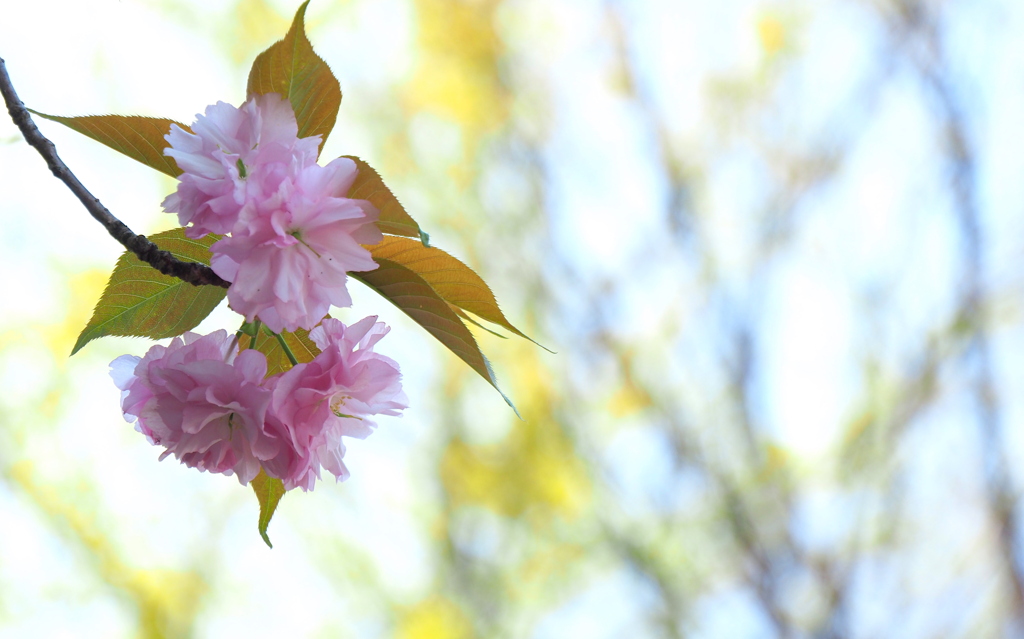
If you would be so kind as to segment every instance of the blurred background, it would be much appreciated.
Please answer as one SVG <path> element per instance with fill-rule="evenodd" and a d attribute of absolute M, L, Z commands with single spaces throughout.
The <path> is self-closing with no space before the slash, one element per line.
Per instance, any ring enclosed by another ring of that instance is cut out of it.
<path fill-rule="evenodd" d="M 1024 637 L 1024 429 L 1024 4 L 1013 0 L 557 0 L 314 0 L 306 17 L 311 41 L 341 81 L 345 100 L 324 159 L 352 153 L 370 161 L 438 245 L 475 267 L 494 289 L 509 319 L 557 355 L 518 339 L 477 335 L 522 420 L 471 370 L 383 300 L 353 281 L 355 307 L 335 312 L 348 322 L 377 313 L 394 328 L 377 349 L 400 361 L 412 407 L 348 449 L 349 481 L 286 495 L 270 527 L 273 551 L 256 534 L 258 506 L 250 488 L 167 461 L 122 419 L 106 364 L 122 353 L 144 354 L 149 340 L 106 337 L 67 357 L 121 249 L 48 172 L 8 119 L 0 117 L 0 635 L 6 637 L 400 637 L 405 639 L 616 637 Z M 298 0 L 40 0 L 3 4 L 0 53 L 27 106 L 58 115 L 140 114 L 186 121 L 217 100 L 240 104 L 251 59 L 287 31 Z M 137 232 L 155 233 L 175 224 L 158 206 L 175 182 L 52 122 L 38 123 L 71 168 L 110 209 Z M 221 307 L 200 328 L 234 328 L 238 317 Z"/>

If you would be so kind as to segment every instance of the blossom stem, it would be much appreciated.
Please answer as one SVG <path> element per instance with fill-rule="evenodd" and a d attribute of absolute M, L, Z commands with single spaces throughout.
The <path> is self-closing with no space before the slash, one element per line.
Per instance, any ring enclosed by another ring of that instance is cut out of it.
<path fill-rule="evenodd" d="M 258 335 L 261 327 L 261 323 L 260 320 L 256 320 L 253 325 L 253 330 L 251 334 L 250 349 L 255 349 Z"/>
<path fill-rule="evenodd" d="M 281 334 L 277 333 L 273 333 L 277 339 L 281 347 L 289 360 L 293 366 L 298 365 L 298 361 L 292 352 Z"/>

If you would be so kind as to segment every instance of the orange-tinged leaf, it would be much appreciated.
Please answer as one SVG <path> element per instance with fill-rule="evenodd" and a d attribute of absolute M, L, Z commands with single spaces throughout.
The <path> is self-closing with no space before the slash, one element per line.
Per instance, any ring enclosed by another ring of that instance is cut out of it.
<path fill-rule="evenodd" d="M 418 242 L 401 237 L 385 236 L 381 243 L 367 247 L 375 260 L 385 259 L 404 266 L 424 279 L 443 300 L 488 321 L 501 326 L 521 337 L 533 341 L 509 322 L 500 309 L 493 293 L 480 276 L 459 260 L 437 247 L 427 247 Z"/>
<path fill-rule="evenodd" d="M 507 339 L 507 336 L 501 334 L 485 326 L 473 318 L 459 307 L 449 302 L 449 306 L 453 311 L 457 315 L 463 320 L 470 323 L 491 334 L 502 339 Z"/>
<path fill-rule="evenodd" d="M 165 174 L 176 177 L 182 173 L 173 158 L 164 155 L 164 149 L 169 146 L 164 137 L 169 133 L 171 124 L 176 124 L 185 130 L 191 132 L 189 127 L 169 119 L 134 116 L 109 115 L 72 117 L 54 116 L 32 111 L 32 113 L 46 119 L 60 123 Z"/>
<path fill-rule="evenodd" d="M 216 286 L 194 286 L 174 277 L 165 275 L 138 259 L 133 253 L 125 251 L 119 258 L 89 322 L 80 335 L 72 351 L 72 356 L 91 340 L 108 335 L 149 337 L 155 339 L 176 336 L 197 326 L 220 302 L 226 294 L 226 290 Z M 209 246 L 220 237 L 212 235 L 196 240 L 185 237 L 183 228 L 178 228 L 151 236 L 150 240 L 179 259 L 209 264 L 210 256 Z"/>
<path fill-rule="evenodd" d="M 379 267 L 373 271 L 348 273 L 386 298 L 458 356 L 495 388 L 515 412 L 514 404 L 499 389 L 489 363 L 479 348 L 473 336 L 445 300 L 441 298 L 426 280 L 403 264 L 387 259 L 374 257 Z"/>
<path fill-rule="evenodd" d="M 260 507 L 260 514 L 258 522 L 258 529 L 261 536 L 267 545 L 272 548 L 267 531 L 271 519 L 285 491 L 282 480 L 270 477 L 261 469 L 258 475 L 252 480 L 251 485 L 257 497 Z"/>
<path fill-rule="evenodd" d="M 308 0 L 299 7 L 291 27 L 285 37 L 257 56 L 252 66 L 248 80 L 247 93 L 248 97 L 270 93 L 278 93 L 290 102 L 296 115 L 299 137 L 321 135 L 321 150 L 335 123 L 342 96 L 339 83 L 325 62 L 314 51 L 304 31 L 304 15 L 308 4 Z"/>
<path fill-rule="evenodd" d="M 429 236 L 421 230 L 419 226 L 385 184 L 379 174 L 363 160 L 355 156 L 343 156 L 356 162 L 358 170 L 357 178 L 346 196 L 353 199 L 363 199 L 369 201 L 381 211 L 377 225 L 382 233 L 420 239 L 423 245 L 429 245 Z"/>

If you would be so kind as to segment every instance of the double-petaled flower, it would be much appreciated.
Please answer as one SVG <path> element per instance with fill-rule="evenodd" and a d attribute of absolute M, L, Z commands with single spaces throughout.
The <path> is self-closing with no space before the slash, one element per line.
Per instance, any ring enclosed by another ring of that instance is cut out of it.
<path fill-rule="evenodd" d="M 282 480 L 287 490 L 296 487 L 312 490 L 322 468 L 342 481 L 349 476 L 343 461 L 345 450 L 342 436 L 364 438 L 375 428 L 374 415 L 398 415 L 407 405 L 398 364 L 372 349 L 389 329 L 371 316 L 349 327 L 330 317 L 309 334 L 322 352 L 310 362 L 299 364 L 283 373 L 267 378 L 266 356 L 255 350 L 238 351 L 237 339 L 222 330 L 203 336 L 188 332 L 172 341 L 169 346 L 154 345 L 142 358 L 125 354 L 111 363 L 111 375 L 122 392 L 123 415 L 153 444 L 164 447 L 161 459 L 172 455 L 188 466 L 215 473 L 234 474 L 245 485 L 263 468 L 268 475 Z"/>
<path fill-rule="evenodd" d="M 176 192 L 164 200 L 165 211 L 176 213 L 188 236 L 198 238 L 210 233 L 227 235 L 211 247 L 213 271 L 231 283 L 228 294 L 229 305 L 251 322 L 258 318 L 275 332 L 314 328 L 326 315 L 330 306 L 350 306 L 346 272 L 374 270 L 377 266 L 364 244 L 376 244 L 383 238 L 375 223 L 380 212 L 368 201 L 345 197 L 358 175 L 354 161 L 341 157 L 322 167 L 316 163 L 320 136 L 298 138 L 296 120 L 290 104 L 274 94 L 253 97 L 239 108 L 220 102 L 208 108 L 192 126 L 192 133 L 174 125 L 166 138 L 170 145 L 165 151 L 183 171 Z"/>

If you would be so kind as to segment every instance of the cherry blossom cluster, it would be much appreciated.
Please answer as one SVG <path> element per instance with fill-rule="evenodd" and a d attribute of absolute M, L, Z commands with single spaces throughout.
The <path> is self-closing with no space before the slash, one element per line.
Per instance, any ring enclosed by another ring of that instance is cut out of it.
<path fill-rule="evenodd" d="M 317 162 L 320 136 L 300 138 L 292 105 L 274 93 L 252 98 L 239 108 L 220 102 L 209 107 L 187 131 L 173 124 L 166 139 L 170 145 L 165 151 L 183 171 L 176 191 L 163 201 L 165 211 L 177 214 L 187 236 L 198 239 L 210 233 L 223 236 L 211 246 L 211 268 L 229 283 L 228 304 L 250 323 L 261 323 L 274 333 L 310 328 L 309 337 L 321 351 L 314 359 L 267 378 L 267 358 L 256 349 L 238 351 L 238 337 L 221 330 L 205 336 L 187 332 L 166 346 L 154 346 L 141 358 L 125 354 L 111 363 L 111 374 L 122 393 L 122 411 L 152 443 L 166 448 L 160 459 L 172 455 L 191 468 L 236 476 L 244 486 L 263 471 L 289 488 L 312 489 L 323 468 L 340 480 L 347 478 L 342 436 L 365 438 L 375 427 L 372 415 L 396 415 L 407 405 L 396 362 L 372 350 L 389 329 L 372 316 L 347 326 L 327 315 L 330 306 L 350 306 L 346 272 L 374 270 L 377 266 L 364 244 L 376 244 L 383 238 L 375 223 L 380 213 L 370 202 L 345 197 L 357 177 L 357 166 L 344 157 L 321 167 Z"/>
<path fill-rule="evenodd" d="M 399 366 L 391 359 L 373 351 L 373 346 L 390 330 L 371 316 L 347 327 L 338 319 L 327 318 L 309 334 L 321 352 L 312 362 L 301 363 L 280 374 L 268 377 L 266 355 L 254 349 L 238 352 L 238 339 L 222 330 L 203 336 L 188 332 L 165 345 L 152 346 L 143 358 L 126 354 L 111 362 L 111 375 L 122 392 L 121 406 L 125 416 L 152 444 L 165 447 L 161 460 L 172 454 L 183 463 L 200 470 L 236 476 L 243 485 L 253 480 L 262 467 L 269 476 L 281 479 L 287 491 L 295 487 L 312 490 L 322 467 L 341 481 L 350 475 L 342 460 L 346 449 L 341 436 L 364 438 L 376 428 L 372 415 L 396 415 L 408 404 L 401 387 Z"/>
<path fill-rule="evenodd" d="M 228 293 L 229 305 L 251 322 L 257 318 L 275 332 L 311 329 L 326 315 L 331 305 L 343 307 L 352 305 L 346 286 L 346 271 L 373 271 L 377 266 L 363 245 L 380 243 L 382 235 L 374 223 L 380 212 L 368 201 L 344 198 L 358 174 L 354 161 L 341 157 L 322 167 L 316 163 L 321 136 L 300 138 L 292 106 L 275 93 L 254 97 L 239 108 L 220 102 L 209 107 L 191 127 L 191 133 L 173 124 L 166 138 L 170 145 L 165 151 L 183 171 L 177 190 L 163 201 L 164 210 L 177 214 L 189 237 L 200 238 L 210 233 L 227 236 L 213 244 L 211 266 L 217 274 L 231 283 Z"/>

